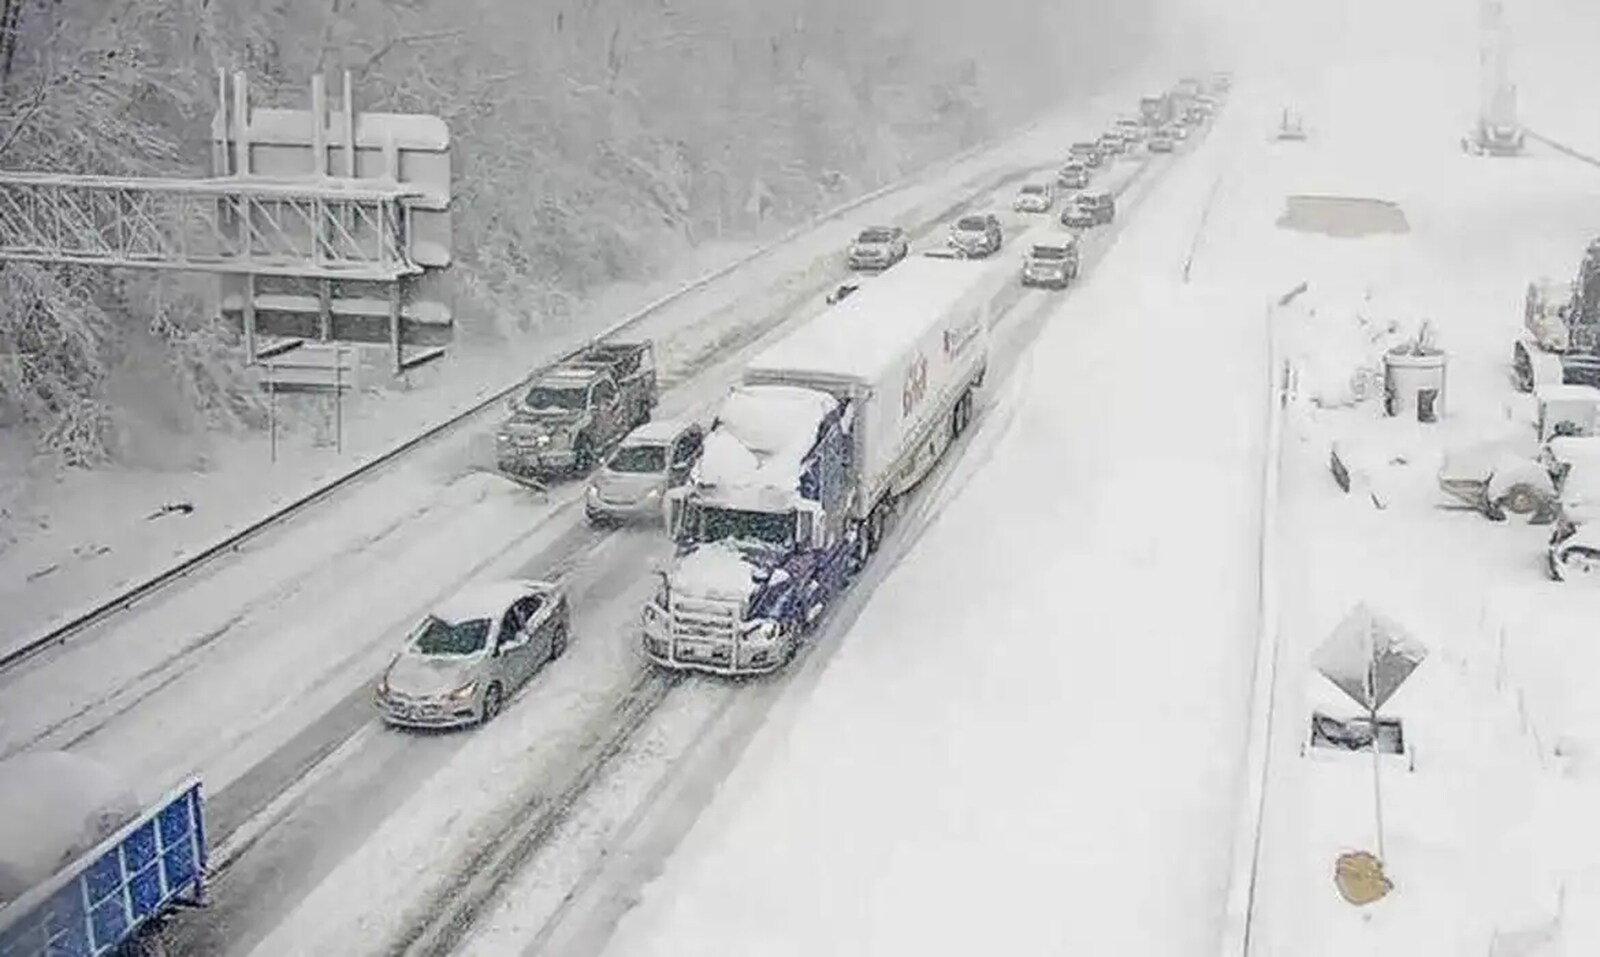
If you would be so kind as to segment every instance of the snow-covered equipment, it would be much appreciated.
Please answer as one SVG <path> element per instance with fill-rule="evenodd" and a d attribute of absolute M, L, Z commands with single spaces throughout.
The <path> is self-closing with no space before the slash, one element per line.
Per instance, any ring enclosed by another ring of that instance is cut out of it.
<path fill-rule="evenodd" d="M 1392 417 L 1415 415 L 1420 422 L 1434 422 L 1444 415 L 1447 355 L 1434 344 L 1432 325 L 1425 322 L 1414 340 L 1387 350 L 1383 357 L 1385 381 L 1385 412 Z"/>
<path fill-rule="evenodd" d="M 1535 393 L 1537 412 L 1536 427 L 1540 441 L 1546 443 L 1557 437 L 1584 436 L 1595 436 L 1600 419 L 1600 389 L 1593 386 L 1559 384 L 1540 386 Z"/>
<path fill-rule="evenodd" d="M 111 771 L 81 756 L 59 751 L 27 753 L 0 761 L 0 953 L 8 957 L 91 957 L 113 953 L 141 936 L 150 925 L 178 907 L 202 904 L 207 858 L 200 782 L 193 778 L 145 809 Z"/>
<path fill-rule="evenodd" d="M 1600 386 L 1600 238 L 1587 245 L 1575 279 L 1564 283 L 1544 278 L 1529 283 L 1525 299 L 1523 332 L 1514 344 L 1512 360 L 1514 382 L 1519 391 L 1530 392 L 1542 386 L 1563 384 Z"/>
<path fill-rule="evenodd" d="M 1556 489 L 1545 466 L 1521 447 L 1522 443 L 1496 440 L 1447 451 L 1438 473 L 1438 484 L 1455 506 L 1473 509 L 1496 521 L 1503 521 L 1509 513 L 1529 516 L 1530 523 L 1543 524 L 1553 520 L 1557 499 Z"/>
<path fill-rule="evenodd" d="M 668 497 L 669 524 L 680 547 L 643 614 L 644 653 L 661 666 L 726 674 L 752 674 L 773 671 L 791 659 L 801 638 L 880 545 L 897 502 L 927 474 L 971 421 L 975 395 L 987 368 L 991 303 L 1009 283 L 1011 271 L 1001 264 L 914 256 L 755 357 L 718 411 L 688 486 Z"/>

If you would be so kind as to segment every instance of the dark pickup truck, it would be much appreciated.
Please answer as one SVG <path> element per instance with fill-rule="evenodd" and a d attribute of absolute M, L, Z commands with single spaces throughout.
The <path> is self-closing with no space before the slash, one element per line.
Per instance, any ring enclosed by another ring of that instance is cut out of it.
<path fill-rule="evenodd" d="M 649 420 L 658 400 L 658 387 L 651 343 L 600 343 L 534 376 L 523 390 L 509 400 L 510 415 L 496 434 L 496 459 L 501 470 L 516 475 L 546 476 L 558 474 L 584 475 L 592 471 L 604 452 L 637 426 Z"/>

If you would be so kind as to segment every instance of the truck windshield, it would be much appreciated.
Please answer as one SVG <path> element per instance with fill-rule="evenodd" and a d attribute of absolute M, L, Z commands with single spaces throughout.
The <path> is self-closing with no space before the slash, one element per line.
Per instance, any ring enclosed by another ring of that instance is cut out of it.
<path fill-rule="evenodd" d="M 534 386 L 525 396 L 523 402 L 526 407 L 536 410 L 581 410 L 587 406 L 587 390 L 572 388 L 554 388 L 542 386 Z"/>
<path fill-rule="evenodd" d="M 698 508 L 696 512 L 695 537 L 701 544 L 731 539 L 783 546 L 791 543 L 794 539 L 795 517 L 793 512 L 772 513 L 719 508 Z"/>

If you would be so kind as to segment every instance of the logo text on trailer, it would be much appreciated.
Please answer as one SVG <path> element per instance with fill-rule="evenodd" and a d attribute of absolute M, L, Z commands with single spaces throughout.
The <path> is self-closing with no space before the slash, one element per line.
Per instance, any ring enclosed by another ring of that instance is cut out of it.
<path fill-rule="evenodd" d="M 912 411 L 924 398 L 927 390 L 928 366 L 926 358 L 919 354 L 908 370 L 902 392 L 902 417 L 909 417 Z"/>

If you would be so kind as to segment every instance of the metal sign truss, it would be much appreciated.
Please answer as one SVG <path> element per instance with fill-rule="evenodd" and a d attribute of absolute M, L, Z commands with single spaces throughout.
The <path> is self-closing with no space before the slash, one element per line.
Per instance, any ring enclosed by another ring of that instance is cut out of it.
<path fill-rule="evenodd" d="M 313 182 L 287 182 L 238 177 L 199 180 L 149 179 L 0 172 L 0 259 L 353 280 L 392 281 L 423 272 L 407 253 L 407 200 L 417 188 L 393 183 L 329 179 Z"/>

